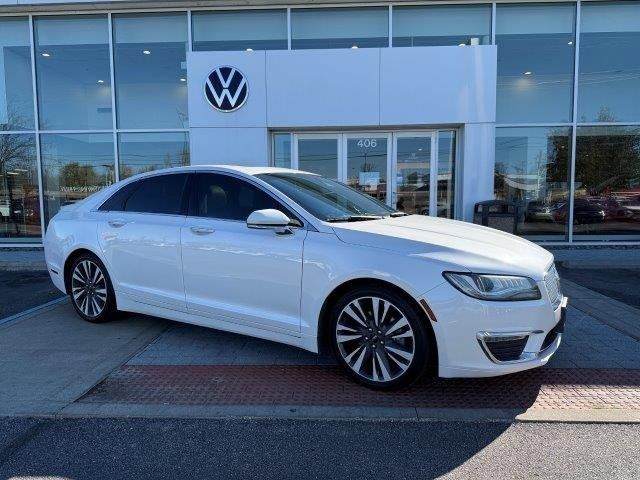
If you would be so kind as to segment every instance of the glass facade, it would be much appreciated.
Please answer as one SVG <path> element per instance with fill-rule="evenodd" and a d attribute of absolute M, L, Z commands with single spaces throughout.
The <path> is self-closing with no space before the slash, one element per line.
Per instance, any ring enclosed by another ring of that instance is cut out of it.
<path fill-rule="evenodd" d="M 544 240 L 548 239 L 565 240 L 567 233 L 567 215 L 569 207 L 569 185 L 571 129 L 567 127 L 517 127 L 513 128 L 498 128 L 496 132 L 496 165 L 494 181 L 496 199 L 516 201 L 522 206 L 517 227 L 517 233 Z"/>
<path fill-rule="evenodd" d="M 154 133 L 122 133 L 118 135 L 119 165 L 121 179 L 134 175 L 158 169 L 189 165 L 189 141 L 187 132 L 158 132 Z"/>
<path fill-rule="evenodd" d="M 79 134 L 42 134 L 40 140 L 43 183 L 44 209 L 45 224 L 56 214 L 60 207 L 74 203 L 97 191 L 106 186 L 113 184 L 116 180 L 113 138 L 111 134 L 99 133 L 83 133 Z"/>
<path fill-rule="evenodd" d="M 192 19 L 193 51 L 279 50 L 288 48 L 288 39 L 287 14 L 286 10 L 241 10 L 239 11 L 220 11 L 192 12 Z"/>
<path fill-rule="evenodd" d="M 291 45 L 293 49 L 350 48 L 377 47 L 388 47 L 388 32 L 389 28 L 388 7 L 376 7 L 374 8 L 333 8 L 311 9 L 295 9 L 291 11 Z"/>
<path fill-rule="evenodd" d="M 95 16 L 47 17 L 36 18 L 34 22 L 36 71 L 39 114 L 39 126 L 41 130 L 73 130 L 112 129 L 112 121 L 108 24 L 106 15 Z"/>
<path fill-rule="evenodd" d="M 616 122 L 627 121 L 638 122 L 640 118 L 640 62 L 638 58 L 638 45 L 640 45 L 640 3 L 633 1 L 623 1 L 612 3 L 582 3 L 581 19 L 579 92 L 578 99 L 578 119 L 582 122 Z"/>
<path fill-rule="evenodd" d="M 603 235 L 625 235 L 637 238 L 640 233 L 640 127 L 612 126 L 579 127 L 577 131 L 575 187 L 573 221 L 575 238 Z"/>
<path fill-rule="evenodd" d="M 0 18 L 0 47 L 2 51 L 0 58 L 0 130 L 10 131 L 15 130 L 34 130 L 34 116 L 29 27 L 29 22 L 27 18 L 19 17 Z"/>
<path fill-rule="evenodd" d="M 574 4 L 520 5 L 501 4 L 497 6 L 496 29 L 496 43 L 498 47 L 498 65 L 496 117 L 498 122 L 504 123 L 521 122 L 570 122 L 572 117 L 572 98 L 575 38 L 574 29 L 576 8 Z"/>
<path fill-rule="evenodd" d="M 167 14 L 132 14 L 113 16 L 114 49 L 114 60 L 118 127 L 128 129 L 159 128 L 188 128 L 186 51 L 187 45 L 187 16 L 183 13 L 169 13 Z"/>
<path fill-rule="evenodd" d="M 483 5 L 417 6 L 405 6 L 395 7 L 393 11 L 393 47 L 422 46 L 465 45 L 485 45 L 491 43 L 491 4 Z"/>
<path fill-rule="evenodd" d="M 38 242 L 44 226 L 61 205 L 81 199 L 95 189 L 141 171 L 189 163 L 186 51 L 265 50 L 497 44 L 498 49 L 495 196 L 524 204 L 517 232 L 534 239 L 559 241 L 640 240 L 637 224 L 638 132 L 640 125 L 640 57 L 635 52 L 640 41 L 640 1 L 493 2 L 480 0 L 475 4 L 388 5 L 371 7 L 270 8 L 124 13 L 38 14 L 0 17 L 0 243 Z M 326 139 L 311 139 L 294 146 L 290 133 L 273 134 L 272 163 L 290 167 L 294 151 L 302 161 L 298 168 L 318 169 L 328 177 L 345 177 L 336 159 L 352 154 L 354 166 L 358 155 L 352 144 Z M 437 215 L 451 216 L 454 209 L 455 131 L 439 130 L 435 153 L 438 159 L 437 196 L 418 199 L 419 171 L 407 177 L 398 196 L 416 200 L 416 210 L 435 207 L 428 204 L 437 198 Z"/>

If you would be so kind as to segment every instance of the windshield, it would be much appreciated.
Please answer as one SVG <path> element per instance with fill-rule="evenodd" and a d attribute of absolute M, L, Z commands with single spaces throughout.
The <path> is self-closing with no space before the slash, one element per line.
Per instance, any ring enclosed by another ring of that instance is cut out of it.
<path fill-rule="evenodd" d="M 374 220 L 388 216 L 402 215 L 379 201 L 339 182 L 311 174 L 297 173 L 274 173 L 256 175 L 262 180 L 268 183 L 289 197 L 310 213 L 321 220 L 330 222 Z"/>

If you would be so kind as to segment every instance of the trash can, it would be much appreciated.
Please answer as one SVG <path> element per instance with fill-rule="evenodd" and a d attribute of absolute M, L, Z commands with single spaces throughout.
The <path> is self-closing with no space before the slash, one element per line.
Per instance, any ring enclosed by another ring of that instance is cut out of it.
<path fill-rule="evenodd" d="M 503 200 L 490 200 L 476 203 L 474 209 L 474 218 L 472 222 L 510 233 L 517 234 L 517 229 L 518 219 L 520 214 L 521 208 L 518 202 Z"/>

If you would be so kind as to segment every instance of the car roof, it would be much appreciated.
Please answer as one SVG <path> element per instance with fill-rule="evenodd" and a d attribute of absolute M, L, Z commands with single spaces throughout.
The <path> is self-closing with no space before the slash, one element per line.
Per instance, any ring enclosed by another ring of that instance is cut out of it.
<path fill-rule="evenodd" d="M 167 172 L 187 171 L 204 171 L 233 172 L 240 173 L 245 175 L 254 176 L 261 174 L 276 173 L 305 173 L 312 174 L 309 172 L 305 172 L 297 170 L 285 168 L 261 166 L 250 166 L 215 164 L 209 164 L 205 165 L 195 165 L 179 167 L 175 167 L 167 169 L 157 170 L 148 173 L 155 174 Z"/>

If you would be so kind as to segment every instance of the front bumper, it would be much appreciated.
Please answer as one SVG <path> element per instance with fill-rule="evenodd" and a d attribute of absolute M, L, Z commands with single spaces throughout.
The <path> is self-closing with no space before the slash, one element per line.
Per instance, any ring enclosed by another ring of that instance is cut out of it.
<path fill-rule="evenodd" d="M 439 376 L 447 378 L 454 377 L 491 377 L 516 372 L 545 365 L 557 350 L 561 342 L 566 313 L 567 300 L 565 296 L 555 311 L 546 297 L 536 301 L 512 302 L 495 302 L 479 301 L 463 295 L 448 284 L 444 284 L 430 291 L 427 300 L 437 320 L 432 323 L 438 346 Z M 490 342 L 510 341 L 497 347 Z"/>
<path fill-rule="evenodd" d="M 566 309 L 568 301 L 567 297 L 563 297 L 560 307 L 560 318 L 557 324 L 548 332 L 537 330 L 514 332 L 496 332 L 482 331 L 475 334 L 478 342 L 486 356 L 495 364 L 504 365 L 511 365 L 523 363 L 534 362 L 540 358 L 552 356 L 560 345 L 566 319 Z M 528 339 L 533 335 L 538 335 L 547 333 L 540 348 L 536 351 L 527 351 Z"/>

